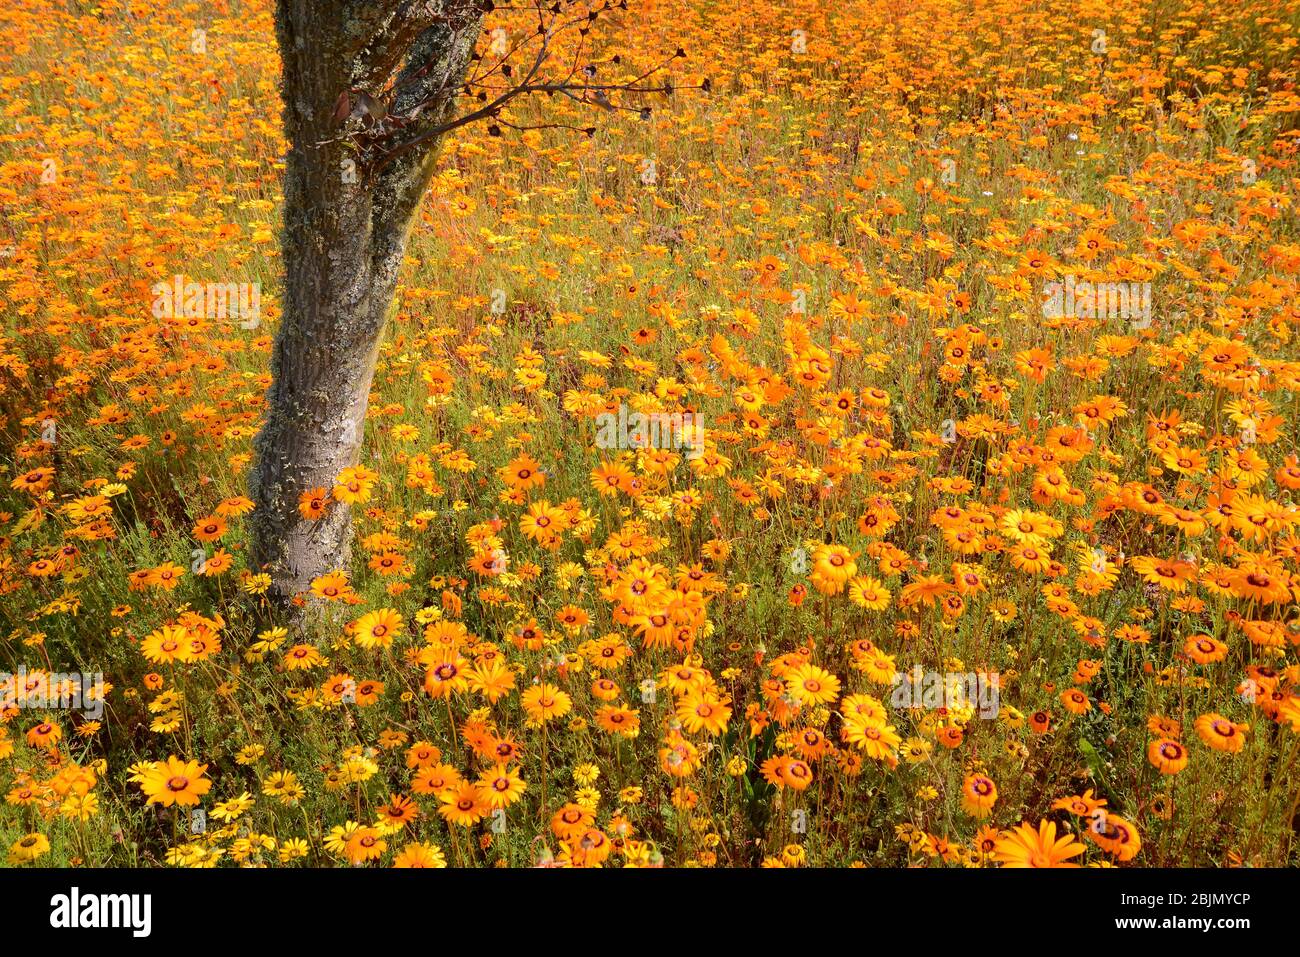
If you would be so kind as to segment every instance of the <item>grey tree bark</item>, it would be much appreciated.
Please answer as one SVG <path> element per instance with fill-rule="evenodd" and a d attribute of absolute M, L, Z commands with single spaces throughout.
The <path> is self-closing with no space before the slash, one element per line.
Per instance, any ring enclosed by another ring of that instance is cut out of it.
<path fill-rule="evenodd" d="M 273 598 L 282 604 L 309 588 L 312 578 L 348 564 L 351 521 L 348 506 L 336 502 L 319 520 L 304 519 L 297 510 L 300 494 L 316 487 L 332 488 L 339 471 L 358 463 L 377 352 L 392 303 L 413 217 L 433 172 L 439 138 L 420 135 L 450 120 L 481 28 L 483 15 L 476 0 L 422 0 L 415 2 L 348 0 L 278 0 L 276 22 L 283 67 L 284 126 L 289 145 L 285 168 L 282 250 L 285 269 L 282 318 L 274 343 L 267 416 L 255 443 L 256 460 L 249 490 L 256 506 L 251 518 L 253 563 L 271 573 Z M 360 111 L 365 122 L 383 124 L 382 161 L 369 160 L 340 129 L 357 120 L 357 110 L 342 124 L 337 109 L 359 99 L 371 109 Z"/>

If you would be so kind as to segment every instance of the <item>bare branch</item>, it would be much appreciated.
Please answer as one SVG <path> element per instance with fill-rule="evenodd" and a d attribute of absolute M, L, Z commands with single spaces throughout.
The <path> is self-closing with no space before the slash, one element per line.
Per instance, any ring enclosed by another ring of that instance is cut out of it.
<path fill-rule="evenodd" d="M 542 93 L 550 95 L 563 94 L 579 102 L 607 109 L 643 113 L 645 108 L 619 106 L 608 98 L 609 92 L 670 95 L 678 89 L 698 89 L 706 92 L 711 88 L 708 81 L 682 88 L 667 84 L 656 86 L 641 86 L 637 84 L 666 69 L 671 60 L 686 56 L 680 48 L 674 55 L 655 67 L 625 83 L 593 84 L 589 82 L 529 82 L 545 60 L 541 53 L 523 82 L 507 89 L 484 106 L 456 118 L 421 130 L 417 135 L 382 153 L 375 169 L 380 170 L 398 156 L 424 142 L 431 141 L 465 125 L 489 118 L 497 120 L 503 107 L 520 96 Z"/>

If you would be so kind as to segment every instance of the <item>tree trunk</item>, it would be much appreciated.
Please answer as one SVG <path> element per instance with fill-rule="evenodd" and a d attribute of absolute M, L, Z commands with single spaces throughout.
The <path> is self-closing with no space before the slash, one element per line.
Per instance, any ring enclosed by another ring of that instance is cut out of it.
<path fill-rule="evenodd" d="M 318 521 L 302 517 L 297 506 L 302 492 L 332 487 L 341 470 L 358 463 L 377 352 L 392 302 L 412 220 L 432 174 L 437 141 L 423 141 L 381 165 L 368 161 L 343 137 L 335 113 L 341 94 L 357 89 L 377 95 L 397 84 L 389 115 L 403 116 L 420 103 L 420 126 L 443 122 L 451 116 L 481 25 L 481 11 L 465 0 L 415 4 L 350 0 L 279 0 L 276 19 L 283 69 L 284 126 L 289 143 L 285 172 L 282 250 L 285 269 L 282 318 L 274 343 L 266 420 L 255 444 L 257 457 L 251 481 L 253 562 L 272 575 L 272 596 L 281 604 L 309 588 L 313 578 L 349 563 L 350 507 L 335 502 Z M 414 123 L 409 130 L 396 129 L 382 145 L 386 151 L 419 133 Z"/>

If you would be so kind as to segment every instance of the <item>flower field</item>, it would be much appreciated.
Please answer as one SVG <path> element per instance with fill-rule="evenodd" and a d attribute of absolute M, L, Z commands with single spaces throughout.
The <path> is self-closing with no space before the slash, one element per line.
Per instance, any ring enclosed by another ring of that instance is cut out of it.
<path fill-rule="evenodd" d="M 271 0 L 8 0 L 0 10 L 0 633 L 0 853 L 35 866 L 712 867 L 1286 866 L 1300 864 L 1300 3 L 1295 0 L 772 0 L 632 0 L 603 10 L 562 52 L 626 79 L 659 68 L 676 88 L 625 109 L 538 95 L 448 134 L 413 231 L 371 393 L 360 461 L 299 501 L 302 516 L 351 515 L 351 558 L 281 609 L 249 553 L 249 473 L 266 407 L 279 309 L 283 152 L 278 56 Z M 481 50 L 529 33 L 529 9 L 488 13 Z"/>

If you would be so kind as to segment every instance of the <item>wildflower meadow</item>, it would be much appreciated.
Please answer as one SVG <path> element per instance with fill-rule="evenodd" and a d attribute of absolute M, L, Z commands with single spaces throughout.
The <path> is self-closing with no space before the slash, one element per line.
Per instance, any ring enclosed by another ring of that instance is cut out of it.
<path fill-rule="evenodd" d="M 302 325 L 351 261 L 321 252 L 318 277 L 287 291 L 285 259 L 313 255 L 318 233 L 286 223 L 286 209 L 352 209 L 304 189 L 295 165 L 325 149 L 340 197 L 363 197 L 414 148 L 421 109 L 399 107 L 418 69 L 385 86 L 356 71 L 314 133 L 282 80 L 282 43 L 294 41 L 271 0 L 5 0 L 0 22 L 0 849 L 12 867 L 1276 868 L 1300 864 L 1300 4 L 1294 0 L 642 0 L 478 6 L 464 70 L 420 179 L 361 363 L 313 384 L 306 379 L 353 348 L 338 324 Z M 336 401 L 350 385 L 356 415 L 295 419 L 287 401 Z M 264 470 L 289 505 L 275 518 Z M 526 92 L 496 105 L 493 84 Z"/>

